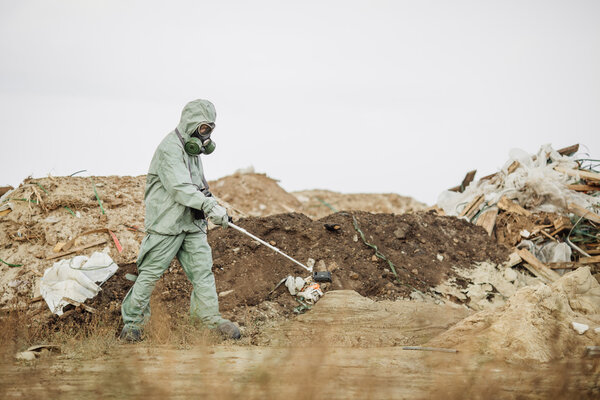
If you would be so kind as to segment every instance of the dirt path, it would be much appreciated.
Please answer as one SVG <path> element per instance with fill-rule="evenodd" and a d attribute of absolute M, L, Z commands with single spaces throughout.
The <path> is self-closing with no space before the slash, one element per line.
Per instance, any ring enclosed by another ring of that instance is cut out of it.
<path fill-rule="evenodd" d="M 289 399 L 406 398 L 414 399 L 505 398 L 592 398 L 600 394 L 599 363 L 588 359 L 564 359 L 556 363 L 508 363 L 486 356 L 463 353 L 445 353 L 402 350 L 402 346 L 424 344 L 472 312 L 457 305 L 417 301 L 374 301 L 349 290 L 329 292 L 311 311 L 285 322 L 267 320 L 251 342 L 248 337 L 240 343 L 215 343 L 211 338 L 190 341 L 169 331 L 166 339 L 161 337 L 166 326 L 159 312 L 154 314 L 149 329 L 149 340 L 136 345 L 124 345 L 117 341 L 112 328 L 105 330 L 100 324 L 92 337 L 78 336 L 77 331 L 63 335 L 63 354 L 43 356 L 31 362 L 18 362 L 10 358 L 0 359 L 0 398 L 48 399 L 143 398 Z"/>
<path fill-rule="evenodd" d="M 584 398 L 588 392 L 590 378 L 579 368 L 568 369 L 569 363 L 533 367 L 490 363 L 477 365 L 457 354 L 405 351 L 398 347 L 366 348 L 275 348 L 230 346 L 224 345 L 184 349 L 121 345 L 114 348 L 111 354 L 96 360 L 44 359 L 32 366 L 3 366 L 0 381 L 0 395 L 4 398 L 78 398 L 216 398 L 220 399 L 239 398 L 257 399 L 288 398 L 333 398 L 337 399 L 356 398 L 445 398 Z"/>

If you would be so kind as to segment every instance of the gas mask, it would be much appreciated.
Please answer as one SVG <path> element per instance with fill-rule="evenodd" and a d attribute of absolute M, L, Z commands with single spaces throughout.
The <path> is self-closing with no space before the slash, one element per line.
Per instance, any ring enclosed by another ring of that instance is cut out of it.
<path fill-rule="evenodd" d="M 189 140 L 185 144 L 185 150 L 189 155 L 196 156 L 202 154 L 211 154 L 215 150 L 216 146 L 215 142 L 211 138 L 211 134 L 214 129 L 215 125 L 214 123 L 203 123 L 193 132 Z"/>

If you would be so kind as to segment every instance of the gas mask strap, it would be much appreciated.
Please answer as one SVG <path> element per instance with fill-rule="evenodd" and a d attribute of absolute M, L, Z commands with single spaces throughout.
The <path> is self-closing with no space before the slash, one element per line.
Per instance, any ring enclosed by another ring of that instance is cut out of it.
<path fill-rule="evenodd" d="M 194 184 L 192 175 L 191 166 L 188 159 L 186 163 L 190 177 L 191 183 L 193 185 L 206 196 L 210 197 L 211 195 L 208 189 L 208 183 L 205 178 L 203 171 L 203 166 L 201 169 L 202 172 L 200 176 L 204 186 L 204 189 L 198 185 Z M 182 136 L 176 127 L 175 132 L 180 140 L 185 150 L 185 142 Z M 202 167 L 200 155 L 198 155 L 198 161 Z"/>

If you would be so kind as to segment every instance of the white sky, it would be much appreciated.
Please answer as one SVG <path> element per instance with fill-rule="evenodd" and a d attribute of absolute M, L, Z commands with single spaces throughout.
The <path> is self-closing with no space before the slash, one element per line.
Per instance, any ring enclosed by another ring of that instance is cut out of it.
<path fill-rule="evenodd" d="M 479 177 L 504 165 L 510 148 L 519 147 L 533 153 L 545 142 L 560 148 L 578 142 L 586 145 L 593 156 L 600 157 L 600 1 L 374 1 L 172 1 L 0 0 L 0 184 L 17 185 L 25 176 L 67 175 L 84 168 L 94 175 L 144 175 L 157 144 L 177 124 L 183 104 L 195 98 L 211 99 L 217 108 L 216 152 L 204 159 L 207 179 L 215 179 L 250 165 L 277 179 L 286 190 L 323 188 L 345 192 L 396 192 L 432 204 L 441 190 L 459 184 L 467 170 L 477 168 Z"/>

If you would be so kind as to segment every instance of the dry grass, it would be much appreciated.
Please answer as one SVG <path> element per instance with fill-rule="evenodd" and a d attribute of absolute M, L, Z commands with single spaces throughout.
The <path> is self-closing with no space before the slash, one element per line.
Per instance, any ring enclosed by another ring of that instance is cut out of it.
<path fill-rule="evenodd" d="M 476 363 L 467 356 L 405 353 L 373 349 L 331 347 L 325 340 L 316 340 L 311 348 L 278 348 L 239 346 L 228 342 L 224 344 L 212 333 L 191 322 L 186 314 L 170 315 L 160 303 L 154 303 L 152 319 L 146 330 L 147 339 L 141 344 L 122 344 L 117 338 L 121 322 L 96 318 L 84 326 L 73 324 L 61 325 L 59 330 L 44 332 L 30 327 L 28 319 L 22 312 L 14 311 L 3 317 L 0 326 L 0 398 L 78 398 L 161 398 L 278 399 L 358 398 L 362 399 L 411 398 L 445 399 L 532 398 L 591 399 L 600 397 L 600 365 L 592 360 L 574 360 L 544 364 L 517 365 L 487 360 Z M 61 355 L 51 355 L 26 363 L 13 361 L 14 353 L 36 342 L 45 336 L 45 341 L 61 345 Z"/>

